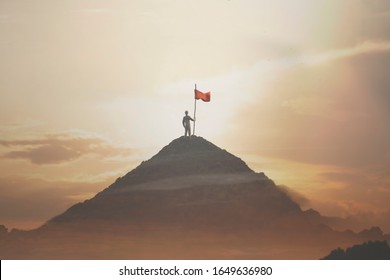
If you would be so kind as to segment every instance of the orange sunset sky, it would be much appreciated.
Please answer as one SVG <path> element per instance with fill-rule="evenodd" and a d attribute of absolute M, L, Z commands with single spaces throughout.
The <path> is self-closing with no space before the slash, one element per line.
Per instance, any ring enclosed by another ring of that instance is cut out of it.
<path fill-rule="evenodd" d="M 197 102 L 197 134 L 243 159 L 255 171 L 262 171 L 277 183 L 288 187 L 305 210 L 311 207 L 326 215 L 363 215 L 390 233 L 390 195 L 390 1 L 386 0 L 229 0 L 167 1 L 93 0 L 0 0 L 0 224 L 25 229 L 36 227 L 73 204 L 89 198 L 154 154 L 171 141 L 184 133 L 181 123 L 186 108 L 193 115 L 193 90 L 195 82 L 199 90 L 212 92 L 211 103 Z"/>

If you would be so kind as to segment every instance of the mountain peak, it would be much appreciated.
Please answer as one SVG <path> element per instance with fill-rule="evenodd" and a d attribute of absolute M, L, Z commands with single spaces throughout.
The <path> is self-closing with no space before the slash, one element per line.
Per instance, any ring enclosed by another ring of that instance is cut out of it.
<path fill-rule="evenodd" d="M 197 136 L 186 137 L 182 137 L 175 139 L 169 144 L 161 149 L 158 153 L 148 160 L 143 162 L 137 167 L 122 178 L 118 179 L 124 183 L 136 180 L 146 177 L 148 181 L 181 176 L 235 173 L 255 173 L 246 164 L 244 161 L 201 137 Z"/>
<path fill-rule="evenodd" d="M 223 150 L 212 143 L 203 138 L 199 136 L 192 135 L 191 137 L 182 136 L 173 140 L 173 141 L 166 146 L 157 154 L 154 156 L 156 157 L 175 154 L 185 154 L 203 151 L 215 151 L 217 150 L 221 151 Z"/>

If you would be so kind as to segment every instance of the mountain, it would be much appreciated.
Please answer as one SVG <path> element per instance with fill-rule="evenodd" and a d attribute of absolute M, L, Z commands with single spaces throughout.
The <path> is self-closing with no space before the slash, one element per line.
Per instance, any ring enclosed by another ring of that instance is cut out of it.
<path fill-rule="evenodd" d="M 336 231 L 326 224 L 326 219 L 314 210 L 306 212 L 282 189 L 262 173 L 257 173 L 250 169 L 244 161 L 201 137 L 193 136 L 175 139 L 149 160 L 145 161 L 89 200 L 76 204 L 61 214 L 53 218 L 36 230 L 28 232 L 17 231 L 11 232 L 4 243 L 8 249 L 3 254 L 4 258 L 102 259 L 317 259 L 335 247 L 346 246 L 369 240 L 374 235 L 380 239 L 384 234 L 375 229 L 359 234 L 348 231 Z"/>
<path fill-rule="evenodd" d="M 293 201 L 270 180 L 262 173 L 255 173 L 240 159 L 200 137 L 193 136 L 177 138 L 149 160 L 142 163 L 136 168 L 91 199 L 75 205 L 62 214 L 54 218 L 47 223 L 46 227 L 70 223 L 79 223 L 81 227 L 92 222 L 99 225 L 116 221 L 115 223 L 137 225 L 149 225 L 191 227 L 222 227 L 235 228 L 239 225 L 253 227 L 260 227 L 278 217 L 297 214 L 301 212 L 299 205 Z"/>
<path fill-rule="evenodd" d="M 327 256 L 322 259 L 327 260 L 390 260 L 390 247 L 386 241 L 370 241 L 362 244 L 355 245 L 344 250 L 340 248 L 334 250 Z"/>
<path fill-rule="evenodd" d="M 350 230 L 357 232 L 362 231 L 368 227 L 372 226 L 375 221 L 374 219 L 371 219 L 370 222 L 360 219 L 358 215 L 346 217 L 347 218 L 333 217 L 323 216 L 317 211 L 313 209 L 309 209 L 303 212 L 307 219 L 313 224 L 324 224 L 330 227 L 335 230 L 341 231 Z"/>

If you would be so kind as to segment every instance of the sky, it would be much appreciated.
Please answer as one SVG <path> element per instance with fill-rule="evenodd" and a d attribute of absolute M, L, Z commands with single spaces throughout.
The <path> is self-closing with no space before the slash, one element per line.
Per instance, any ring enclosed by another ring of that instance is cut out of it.
<path fill-rule="evenodd" d="M 386 0 L 259 0 L 167 1 L 89 0 L 0 0 L 0 223 L 10 228 L 30 229 L 38 226 L 77 202 L 90 198 L 184 133 L 181 121 L 186 109 L 193 116 L 194 103 L 193 94 L 194 84 L 200 91 L 211 91 L 212 99 L 210 103 L 197 102 L 196 134 L 240 157 L 255 171 L 264 173 L 278 184 L 285 186 L 292 192 L 303 209 L 314 208 L 323 214 L 344 217 L 352 215 L 364 216 L 390 233 L 390 83 L 390 2 Z"/>

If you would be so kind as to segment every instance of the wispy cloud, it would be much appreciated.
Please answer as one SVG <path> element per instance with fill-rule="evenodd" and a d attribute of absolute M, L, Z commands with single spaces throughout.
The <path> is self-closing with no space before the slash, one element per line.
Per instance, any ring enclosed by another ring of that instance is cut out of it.
<path fill-rule="evenodd" d="M 0 23 L 3 23 L 7 21 L 11 18 L 11 16 L 7 14 L 0 14 Z"/>
<path fill-rule="evenodd" d="M 313 65 L 329 61 L 351 57 L 369 53 L 373 53 L 386 52 L 390 51 L 390 41 L 366 41 L 351 47 L 329 50 L 324 52 L 304 54 L 278 60 L 273 60 L 272 62 L 260 61 L 249 71 L 254 72 L 261 73 L 274 70 L 283 70 L 299 65 Z"/>
<path fill-rule="evenodd" d="M 71 12 L 72 14 L 82 16 L 95 16 L 112 15 L 112 14 L 117 12 L 118 11 L 110 8 L 96 7 L 92 8 L 92 7 L 90 8 L 85 8 L 73 10 Z"/>
<path fill-rule="evenodd" d="M 300 60 L 298 57 L 298 62 L 313 64 L 320 63 L 327 61 L 350 57 L 368 53 L 385 52 L 390 51 L 390 41 L 367 41 L 360 44 L 350 48 L 346 48 L 334 50 L 320 54 L 318 54 L 303 56 Z"/>
<path fill-rule="evenodd" d="M 227 100 L 232 100 L 232 106 L 236 107 L 248 102 L 254 98 L 259 99 L 259 91 L 264 91 L 264 85 L 280 78 L 281 73 L 305 66 L 315 66 L 330 62 L 336 62 L 343 59 L 348 59 L 358 57 L 367 54 L 373 54 L 390 52 L 390 41 L 366 41 L 356 45 L 345 48 L 334 49 L 321 52 L 311 53 L 305 53 L 293 56 L 269 60 L 262 60 L 258 61 L 250 67 L 235 70 L 213 78 L 200 81 L 204 85 L 215 88 L 219 92 L 223 93 L 226 98 L 219 102 L 227 102 Z M 183 91 L 188 82 L 184 81 L 168 88 L 172 91 L 180 92 L 179 90 Z M 239 100 L 235 99 L 237 92 L 245 92 L 245 94 L 241 95 Z M 313 97 L 313 100 L 323 102 L 317 97 Z M 303 105 L 307 108 L 303 103 L 293 105 Z"/>
<path fill-rule="evenodd" d="M 105 158 L 129 155 L 132 151 L 131 149 L 118 147 L 115 146 L 102 139 L 89 137 L 89 138 L 74 135 L 58 134 L 51 135 L 47 135 L 41 138 L 18 140 L 0 140 L 0 145 L 10 150 L 2 154 L 2 158 L 13 159 L 25 159 L 30 161 L 35 164 L 57 164 L 74 160 L 86 155 L 92 154 L 102 158 Z"/>
<path fill-rule="evenodd" d="M 74 11 L 76 12 L 83 13 L 96 14 L 100 14 L 110 12 L 111 10 L 103 8 L 84 8 L 86 9 L 81 9 Z"/>

